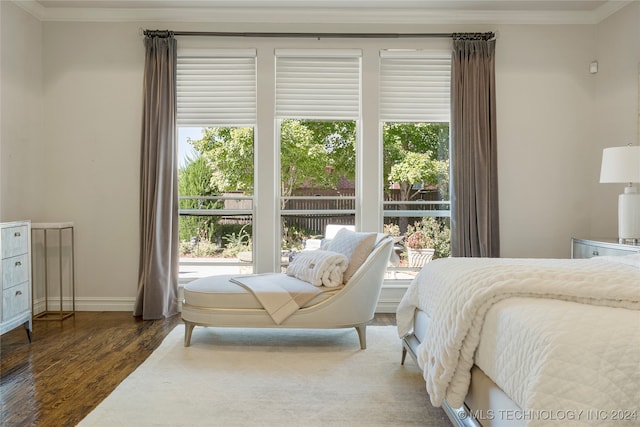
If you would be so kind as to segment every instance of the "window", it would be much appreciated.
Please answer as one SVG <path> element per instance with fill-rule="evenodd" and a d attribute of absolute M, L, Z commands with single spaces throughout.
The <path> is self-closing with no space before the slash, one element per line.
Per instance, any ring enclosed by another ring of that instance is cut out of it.
<path fill-rule="evenodd" d="M 433 257 L 447 257 L 450 251 L 449 167 L 450 57 L 448 53 L 428 53 L 420 51 L 382 51 L 380 61 L 380 118 L 382 127 L 384 183 L 384 230 L 396 237 L 397 257 L 391 270 L 391 277 L 399 279 L 409 278 Z"/>
<path fill-rule="evenodd" d="M 405 235 L 416 222 L 428 217 L 425 227 L 433 227 L 431 219 L 437 222 L 442 251 L 448 248 L 449 201 L 448 194 L 449 84 L 450 75 L 449 40 L 355 40 L 351 41 L 274 39 L 235 40 L 211 38 L 200 40 L 187 38 L 178 53 L 178 135 L 189 162 L 180 164 L 180 220 L 182 248 L 181 281 L 189 280 L 197 270 L 199 275 L 277 271 L 287 264 L 291 252 L 317 246 L 328 225 L 350 225 L 365 231 L 397 230 L 397 253 L 401 258 L 389 272 L 388 280 L 408 280 L 417 268 L 409 266 Z M 426 44 L 442 50 L 435 54 L 418 50 Z M 217 49 L 200 49 L 204 44 Z M 415 170 L 428 170 L 415 176 Z"/>
<path fill-rule="evenodd" d="M 328 225 L 353 225 L 355 221 L 355 194 L 357 125 L 360 117 L 360 50 L 276 50 L 276 111 L 280 172 L 280 207 L 282 261 L 283 267 L 288 261 L 287 254 L 308 248 L 323 236 Z"/>
<path fill-rule="evenodd" d="M 251 273 L 254 269 L 251 261 L 252 243 L 254 168 L 254 129 L 256 121 L 256 53 L 254 49 L 239 50 L 180 50 L 178 54 L 177 75 L 177 117 L 179 149 L 180 237 L 181 281 L 204 275 Z"/>

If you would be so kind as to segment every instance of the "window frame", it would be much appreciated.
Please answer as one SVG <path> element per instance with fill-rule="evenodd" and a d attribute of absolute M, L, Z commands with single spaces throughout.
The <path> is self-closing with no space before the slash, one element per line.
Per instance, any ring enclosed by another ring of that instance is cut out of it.
<path fill-rule="evenodd" d="M 280 270 L 280 228 L 273 225 L 279 223 L 280 214 L 279 181 L 279 147 L 276 140 L 278 129 L 275 111 L 275 49 L 357 49 L 362 52 L 361 65 L 361 105 L 360 118 L 357 123 L 356 160 L 356 229 L 366 231 L 381 231 L 384 217 L 384 200 L 382 192 L 383 179 L 382 166 L 382 128 L 379 104 L 379 75 L 380 51 L 387 49 L 432 49 L 450 51 L 452 41 L 444 39 L 379 39 L 360 39 L 338 40 L 332 39 L 310 40 L 290 38 L 276 39 L 249 38 L 236 40 L 215 38 L 186 38 L 181 41 L 182 48 L 255 49 L 257 73 L 257 118 L 254 136 L 254 157 L 255 161 L 254 184 L 254 256 L 253 263 L 256 274 Z"/>
<path fill-rule="evenodd" d="M 255 133 L 257 122 L 257 53 L 255 48 L 231 49 L 201 48 L 179 48 L 177 53 L 176 128 L 176 136 L 181 128 L 195 128 L 220 127 L 237 128 L 248 127 L 253 129 L 254 137 L 254 171 L 256 162 L 255 151 Z M 179 208 L 178 213 L 179 217 L 228 217 L 243 216 L 251 218 L 252 231 L 254 229 L 255 209 L 255 188 L 252 195 L 235 196 L 227 194 L 203 197 L 179 194 L 179 200 L 198 199 L 220 200 L 226 205 L 227 201 L 249 201 L 251 209 L 197 209 Z M 246 261 L 214 261 L 215 258 L 205 263 L 207 267 L 237 267 L 242 274 L 254 272 L 253 262 L 248 269 Z M 228 107 L 230 102 L 237 113 L 232 116 L 225 114 L 215 114 L 210 111 L 225 111 Z M 194 264 L 194 260 L 180 259 L 181 266 Z M 221 70 L 222 74 L 215 74 L 215 70 Z M 203 106 L 208 99 L 210 103 Z M 178 168 L 182 166 L 178 161 Z M 182 276 L 181 282 L 185 280 Z"/>

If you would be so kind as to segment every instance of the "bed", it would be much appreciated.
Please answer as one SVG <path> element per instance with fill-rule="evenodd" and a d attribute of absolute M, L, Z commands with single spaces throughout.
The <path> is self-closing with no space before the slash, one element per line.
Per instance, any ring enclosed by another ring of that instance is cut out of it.
<path fill-rule="evenodd" d="M 425 265 L 408 289 L 397 309 L 398 334 L 403 340 L 403 363 L 408 352 L 421 368 L 431 403 L 443 407 L 455 425 L 492 427 L 497 426 L 602 425 L 640 426 L 640 253 L 621 257 L 600 257 L 588 259 L 506 259 L 452 258 L 435 260 Z"/>

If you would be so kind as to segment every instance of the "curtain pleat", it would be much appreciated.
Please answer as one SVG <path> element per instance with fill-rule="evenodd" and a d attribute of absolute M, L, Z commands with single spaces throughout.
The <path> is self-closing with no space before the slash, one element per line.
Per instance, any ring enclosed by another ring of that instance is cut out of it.
<path fill-rule="evenodd" d="M 496 111 L 495 98 L 495 40 L 479 40 L 453 39 L 451 94 L 451 143 L 450 156 L 452 168 L 451 181 L 451 204 L 452 256 L 465 257 L 500 257 L 497 164 Z"/>
<path fill-rule="evenodd" d="M 172 37 L 154 37 L 145 37 L 145 62 L 143 92 L 143 117 L 141 143 L 140 212 L 140 251 L 138 293 L 134 308 L 134 315 L 147 319 L 158 319 L 175 315 L 178 311 L 177 291 L 179 267 L 178 250 L 178 194 L 176 126 L 176 40 Z"/>

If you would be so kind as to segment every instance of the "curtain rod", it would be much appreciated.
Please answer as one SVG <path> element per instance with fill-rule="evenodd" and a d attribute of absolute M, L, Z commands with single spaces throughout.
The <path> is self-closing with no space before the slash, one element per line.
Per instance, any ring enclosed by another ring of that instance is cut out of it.
<path fill-rule="evenodd" d="M 283 38 L 287 37 L 292 38 L 389 38 L 458 38 L 470 40 L 489 40 L 495 37 L 494 32 L 479 33 L 298 33 L 276 32 L 209 32 L 187 31 L 151 30 L 144 30 L 144 35 L 151 37 L 192 36 L 234 37 L 260 37 Z"/>

